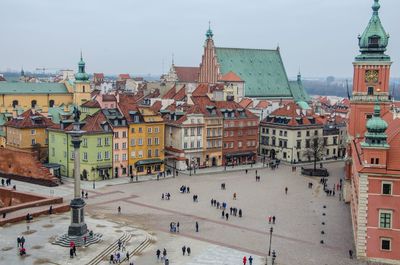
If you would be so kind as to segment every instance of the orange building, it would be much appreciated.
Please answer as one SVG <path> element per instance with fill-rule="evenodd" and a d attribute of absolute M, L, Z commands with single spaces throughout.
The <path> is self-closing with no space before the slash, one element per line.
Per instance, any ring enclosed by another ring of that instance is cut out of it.
<path fill-rule="evenodd" d="M 374 0 L 372 17 L 365 31 L 359 38 L 360 55 L 356 57 L 354 64 L 354 85 L 350 105 L 349 126 L 349 143 L 348 147 L 350 156 L 346 164 L 346 199 L 350 201 L 355 244 L 357 257 L 372 261 L 396 264 L 400 264 L 400 213 L 399 209 L 400 201 L 400 119 L 394 119 L 390 111 L 391 103 L 389 92 L 389 80 L 391 61 L 389 56 L 385 54 L 389 37 L 382 26 L 378 12 L 380 8 L 379 0 Z"/>

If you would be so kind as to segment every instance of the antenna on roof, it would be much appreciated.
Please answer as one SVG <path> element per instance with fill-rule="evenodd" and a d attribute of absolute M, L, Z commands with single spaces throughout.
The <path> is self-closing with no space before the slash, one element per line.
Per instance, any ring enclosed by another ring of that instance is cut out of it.
<path fill-rule="evenodd" d="M 174 53 L 172 53 L 172 66 L 174 66 Z"/>

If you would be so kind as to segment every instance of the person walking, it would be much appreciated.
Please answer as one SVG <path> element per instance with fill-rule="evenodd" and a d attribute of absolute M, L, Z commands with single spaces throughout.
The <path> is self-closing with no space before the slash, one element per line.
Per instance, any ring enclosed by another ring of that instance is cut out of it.
<path fill-rule="evenodd" d="M 128 262 L 130 259 L 130 255 L 128 250 L 126 253 L 126 258 Z"/>
<path fill-rule="evenodd" d="M 271 224 L 272 217 L 270 216 L 269 215 L 268 220 L 269 224 Z"/>
<path fill-rule="evenodd" d="M 196 228 L 196 232 L 199 232 L 199 225 L 197 221 L 196 222 L 195 226 Z"/>
<path fill-rule="evenodd" d="M 288 187 L 285 187 L 285 193 L 287 196 L 288 188 Z"/>
<path fill-rule="evenodd" d="M 182 248 L 182 253 L 184 257 L 186 252 L 186 248 L 184 245 Z"/>
<path fill-rule="evenodd" d="M 73 252 L 74 256 L 77 256 L 76 251 L 76 246 L 74 243 L 73 248 Z"/>
<path fill-rule="evenodd" d="M 160 249 L 157 249 L 156 253 L 157 259 L 158 260 L 159 260 L 161 252 Z"/>
<path fill-rule="evenodd" d="M 247 259 L 245 255 L 243 258 L 243 265 L 246 265 L 247 261 Z"/>
<path fill-rule="evenodd" d="M 191 251 L 190 246 L 189 248 L 188 246 L 186 250 L 188 255 L 189 257 L 191 253 Z"/>
<path fill-rule="evenodd" d="M 18 235 L 17 240 L 17 247 L 19 248 L 21 243 L 21 239 Z"/>
<path fill-rule="evenodd" d="M 121 214 L 121 208 L 122 207 L 118 206 L 118 214 Z"/>
<path fill-rule="evenodd" d="M 225 213 L 223 209 L 221 216 L 222 220 L 225 216 Z"/>
<path fill-rule="evenodd" d="M 353 252 L 350 248 L 349 253 L 350 260 L 351 259 L 353 259 Z"/>
<path fill-rule="evenodd" d="M 177 232 L 179 232 L 180 223 L 178 221 L 177 224 Z"/>
<path fill-rule="evenodd" d="M 226 217 L 226 221 L 228 221 L 229 215 L 227 212 L 225 216 Z"/>
<path fill-rule="evenodd" d="M 276 217 L 274 215 L 272 218 L 272 223 L 275 224 Z"/>
<path fill-rule="evenodd" d="M 233 195 L 233 200 L 236 200 L 237 198 L 237 196 L 236 191 Z"/>
<path fill-rule="evenodd" d="M 20 244 L 22 248 L 24 248 L 25 240 L 24 236 L 22 236 L 20 240 L 21 240 L 21 244 Z"/>
<path fill-rule="evenodd" d="M 238 212 L 240 219 L 242 216 L 242 211 L 243 210 L 239 209 L 239 214 Z"/>
<path fill-rule="evenodd" d="M 248 259 L 249 263 L 249 265 L 252 265 L 253 259 L 251 255 Z"/>

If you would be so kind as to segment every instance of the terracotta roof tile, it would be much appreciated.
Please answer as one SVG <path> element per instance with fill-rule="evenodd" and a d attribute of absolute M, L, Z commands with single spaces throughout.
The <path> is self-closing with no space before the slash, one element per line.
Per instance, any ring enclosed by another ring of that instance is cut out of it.
<path fill-rule="evenodd" d="M 99 103 L 95 100 L 91 100 L 87 101 L 81 105 L 82 107 L 91 108 L 101 108 Z"/>
<path fill-rule="evenodd" d="M 255 105 L 255 109 L 263 109 L 268 108 L 268 107 L 270 104 L 271 103 L 265 100 L 260 100 L 256 106 Z"/>
<path fill-rule="evenodd" d="M 186 87 L 184 86 L 174 95 L 173 99 L 179 101 L 183 101 L 186 97 L 187 96 L 186 93 Z"/>
<path fill-rule="evenodd" d="M 130 75 L 128 74 L 119 74 L 119 79 L 123 80 L 130 79 L 131 79 Z"/>
<path fill-rule="evenodd" d="M 176 91 L 176 83 L 171 89 L 167 91 L 167 93 L 163 95 L 162 99 L 173 99 L 174 95 L 175 97 Z"/>
<path fill-rule="evenodd" d="M 54 124 L 51 120 L 47 118 L 38 112 L 30 109 L 26 111 L 16 118 L 14 118 L 6 123 L 5 122 L 5 126 L 17 128 L 47 128 L 53 126 Z"/>
<path fill-rule="evenodd" d="M 199 77 L 200 69 L 199 67 L 188 67 L 174 66 L 175 71 L 178 77 L 178 81 L 181 82 L 193 83 L 197 82 Z"/>
<path fill-rule="evenodd" d="M 206 96 L 208 92 L 208 85 L 206 84 L 199 84 L 196 89 L 192 92 L 192 96 Z"/>
<path fill-rule="evenodd" d="M 222 76 L 220 80 L 222 81 L 233 82 L 243 82 L 241 78 L 233 72 L 231 71 Z"/>
<path fill-rule="evenodd" d="M 243 108 L 245 108 L 252 107 L 253 101 L 252 99 L 248 98 L 243 98 L 239 103 L 239 105 Z"/>

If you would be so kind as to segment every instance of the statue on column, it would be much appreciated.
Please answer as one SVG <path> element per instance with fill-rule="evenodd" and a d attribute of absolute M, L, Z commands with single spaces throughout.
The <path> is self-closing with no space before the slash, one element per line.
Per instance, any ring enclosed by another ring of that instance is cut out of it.
<path fill-rule="evenodd" d="M 80 120 L 81 111 L 76 107 L 75 106 L 73 111 L 74 119 L 75 122 L 79 122 Z"/>

